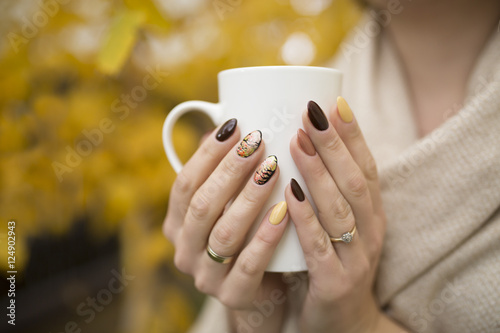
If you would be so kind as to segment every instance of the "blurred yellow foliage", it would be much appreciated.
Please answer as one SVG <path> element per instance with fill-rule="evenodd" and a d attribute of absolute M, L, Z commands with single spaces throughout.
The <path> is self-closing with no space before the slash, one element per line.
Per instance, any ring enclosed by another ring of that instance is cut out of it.
<path fill-rule="evenodd" d="M 131 274 L 142 276 L 129 292 L 128 332 L 181 332 L 189 326 L 197 306 L 181 290 L 158 278 L 157 267 L 165 265 L 172 270 L 173 247 L 162 236 L 161 225 L 166 210 L 169 190 L 175 176 L 164 155 L 161 139 L 161 127 L 166 114 L 175 104 L 188 99 L 216 100 L 216 73 L 224 69 L 243 66 L 292 64 L 321 65 L 333 55 L 341 39 L 360 17 L 360 11 L 348 0 L 265 0 L 243 1 L 213 0 L 135 0 L 41 1 L 20 0 L 2 3 L 0 33 L 8 38 L 0 40 L 0 221 L 16 220 L 17 269 L 22 270 L 29 261 L 28 239 L 45 234 L 63 235 L 78 220 L 85 220 L 97 240 L 119 233 L 121 239 L 123 264 Z M 182 159 L 186 161 L 196 148 L 202 133 L 198 124 L 182 122 L 175 129 L 174 137 Z M 309 58 L 298 49 L 285 49 L 284 45 L 299 31 L 309 39 Z M 147 90 L 143 80 L 149 75 L 155 79 L 154 88 Z M 6 270 L 5 252 L 0 253 L 0 269 Z M 152 307 L 150 299 L 165 301 Z M 0 239 L 5 239 L 6 227 L 0 230 Z M 133 305 L 143 304 L 147 310 L 138 310 Z"/>
<path fill-rule="evenodd" d="M 96 67 L 104 73 L 109 74 L 116 73 L 123 65 L 128 57 L 131 49 L 135 43 L 136 39 L 137 31 L 144 19 L 143 13 L 139 11 L 124 10 L 118 14 L 111 24 L 103 46 L 98 54 Z"/>

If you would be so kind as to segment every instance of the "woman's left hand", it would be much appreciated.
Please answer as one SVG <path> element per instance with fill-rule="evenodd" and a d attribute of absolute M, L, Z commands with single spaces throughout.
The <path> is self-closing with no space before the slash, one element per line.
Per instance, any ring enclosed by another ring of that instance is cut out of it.
<path fill-rule="evenodd" d="M 374 298 L 373 289 L 375 275 L 382 247 L 386 221 L 382 205 L 376 165 L 349 107 L 343 98 L 339 96 L 337 109 L 332 110 L 329 122 L 320 107 L 315 102 L 309 102 L 307 111 L 303 116 L 304 133 L 301 129 L 291 142 L 290 149 L 293 158 L 303 178 L 317 209 L 317 215 L 297 183 L 292 180 L 285 193 L 289 214 L 295 225 L 308 267 L 308 291 L 301 309 L 300 324 L 302 332 L 373 332 L 381 330 L 391 331 L 391 324 L 380 310 Z M 351 242 L 333 241 L 330 238 L 340 238 L 347 233 L 354 233 Z"/>

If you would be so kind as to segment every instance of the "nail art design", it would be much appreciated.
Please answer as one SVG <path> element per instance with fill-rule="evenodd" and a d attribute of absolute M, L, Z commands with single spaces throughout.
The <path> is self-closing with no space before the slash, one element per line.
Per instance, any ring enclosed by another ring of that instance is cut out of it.
<path fill-rule="evenodd" d="M 342 96 L 338 96 L 337 101 L 337 106 L 339 114 L 341 118 L 345 123 L 349 123 L 352 122 L 353 118 L 353 114 L 351 108 Z"/>
<path fill-rule="evenodd" d="M 298 129 L 297 134 L 297 138 L 299 146 L 303 152 L 310 156 L 314 156 L 316 153 L 316 151 L 312 142 L 309 137 L 302 129 Z"/>
<path fill-rule="evenodd" d="M 302 189 L 301 188 L 297 181 L 293 178 L 292 177 L 290 183 L 292 192 L 295 197 L 298 201 L 302 202 L 305 200 L 305 196 Z"/>
<path fill-rule="evenodd" d="M 262 133 L 258 130 L 257 130 L 248 134 L 241 142 L 237 149 L 237 154 L 242 157 L 248 157 L 254 153 L 258 148 L 260 145 L 262 138 Z"/>
<path fill-rule="evenodd" d="M 236 128 L 237 124 L 237 119 L 233 118 L 227 121 L 221 126 L 216 135 L 216 139 L 221 142 L 222 142 L 228 139 L 234 132 Z"/>
<path fill-rule="evenodd" d="M 325 115 L 319 105 L 313 101 L 309 101 L 307 105 L 308 111 L 308 116 L 311 122 L 316 129 L 322 131 L 328 129 L 329 125 L 329 123 Z"/>
<path fill-rule="evenodd" d="M 255 183 L 262 185 L 266 183 L 271 178 L 275 171 L 277 167 L 277 162 L 278 164 L 277 157 L 274 155 L 270 155 L 270 156 L 266 158 L 255 172 L 254 179 Z"/>

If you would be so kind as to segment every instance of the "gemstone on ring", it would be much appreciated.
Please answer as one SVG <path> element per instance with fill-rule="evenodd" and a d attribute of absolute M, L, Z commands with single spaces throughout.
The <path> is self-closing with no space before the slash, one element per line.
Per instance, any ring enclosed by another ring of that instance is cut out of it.
<path fill-rule="evenodd" d="M 330 240 L 335 243 L 336 242 L 342 242 L 347 244 L 351 242 L 356 232 L 356 226 L 354 226 L 352 230 L 343 234 L 342 234 L 340 238 L 330 237 Z"/>
<path fill-rule="evenodd" d="M 344 233 L 341 237 L 342 241 L 345 243 L 349 243 L 351 242 L 353 238 L 353 234 L 349 233 L 351 232 L 348 232 Z"/>

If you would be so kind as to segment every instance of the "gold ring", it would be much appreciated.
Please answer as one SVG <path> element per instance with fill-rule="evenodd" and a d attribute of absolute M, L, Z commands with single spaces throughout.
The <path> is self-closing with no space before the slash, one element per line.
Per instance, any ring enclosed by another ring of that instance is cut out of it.
<path fill-rule="evenodd" d="M 223 264 L 227 264 L 231 262 L 233 260 L 234 256 L 224 256 L 218 255 L 207 243 L 207 253 L 210 258 L 216 262 Z"/>
<path fill-rule="evenodd" d="M 342 242 L 346 243 L 346 244 L 351 242 L 356 232 L 356 225 L 354 225 L 353 229 L 349 232 L 344 233 L 340 238 L 338 238 L 330 237 L 331 242 Z"/>

